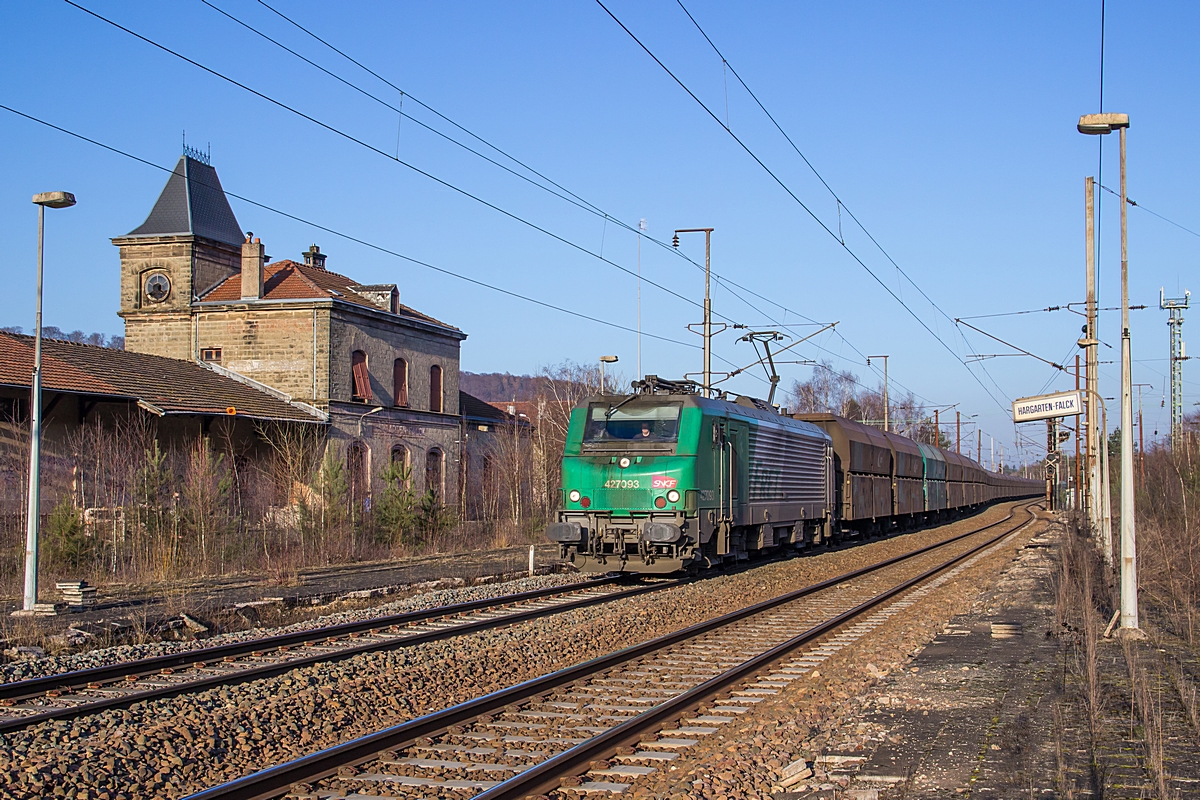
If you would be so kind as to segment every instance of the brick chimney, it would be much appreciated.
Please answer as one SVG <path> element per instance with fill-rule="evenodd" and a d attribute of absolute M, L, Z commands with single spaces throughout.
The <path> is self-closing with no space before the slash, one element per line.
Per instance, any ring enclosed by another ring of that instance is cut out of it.
<path fill-rule="evenodd" d="M 308 250 L 303 252 L 304 261 L 305 265 L 324 270 L 325 268 L 326 255 L 321 253 L 319 248 L 314 242 Z"/>
<path fill-rule="evenodd" d="M 251 238 L 252 234 L 248 234 L 241 248 L 241 273 L 242 289 L 241 294 L 243 300 L 256 300 L 262 298 L 264 281 L 264 266 L 265 262 L 264 249 L 259 238 Z"/>

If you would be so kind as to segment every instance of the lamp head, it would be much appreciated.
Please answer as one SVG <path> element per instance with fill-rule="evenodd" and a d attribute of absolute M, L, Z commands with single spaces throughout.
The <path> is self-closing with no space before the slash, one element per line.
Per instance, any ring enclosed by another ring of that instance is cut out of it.
<path fill-rule="evenodd" d="M 614 355 L 599 356 L 599 361 L 605 363 L 615 363 L 619 361 L 618 356 Z"/>
<path fill-rule="evenodd" d="M 40 193 L 33 195 L 32 200 L 34 204 L 56 209 L 70 207 L 76 204 L 76 200 L 73 194 L 69 192 L 58 191 Z"/>
<path fill-rule="evenodd" d="M 1115 130 L 1129 127 L 1129 119 L 1128 114 L 1118 113 L 1099 113 L 1082 115 L 1077 126 L 1080 133 L 1096 135 L 1102 135 L 1110 133 Z"/>

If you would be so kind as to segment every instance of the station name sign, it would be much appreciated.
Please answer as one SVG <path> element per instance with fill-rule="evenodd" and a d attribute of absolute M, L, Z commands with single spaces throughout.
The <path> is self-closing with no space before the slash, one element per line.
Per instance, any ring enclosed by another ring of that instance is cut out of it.
<path fill-rule="evenodd" d="M 1012 406 L 1014 422 L 1025 422 L 1058 417 L 1082 414 L 1082 393 L 1078 391 L 1060 393 L 1024 398 L 1014 401 Z"/>

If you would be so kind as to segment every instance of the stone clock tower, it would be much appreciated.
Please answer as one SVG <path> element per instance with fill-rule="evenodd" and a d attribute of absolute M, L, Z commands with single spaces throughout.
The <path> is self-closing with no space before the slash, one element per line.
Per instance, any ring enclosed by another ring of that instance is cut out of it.
<path fill-rule="evenodd" d="M 127 350 L 193 361 L 198 355 L 191 318 L 193 300 L 241 270 L 241 245 L 245 239 L 215 172 L 203 153 L 186 148 L 144 224 L 124 236 L 111 239 L 120 248 L 121 278 L 119 315 L 125 320 Z"/>

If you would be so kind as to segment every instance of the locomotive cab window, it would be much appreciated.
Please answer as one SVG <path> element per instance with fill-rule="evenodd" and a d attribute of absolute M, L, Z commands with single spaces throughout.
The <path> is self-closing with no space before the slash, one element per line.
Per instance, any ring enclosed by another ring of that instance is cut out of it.
<path fill-rule="evenodd" d="M 632 403 L 610 411 L 611 405 L 604 403 L 595 403 L 589 407 L 587 423 L 583 438 L 585 442 L 627 441 L 657 442 L 676 442 L 682 403 L 643 405 Z"/>

